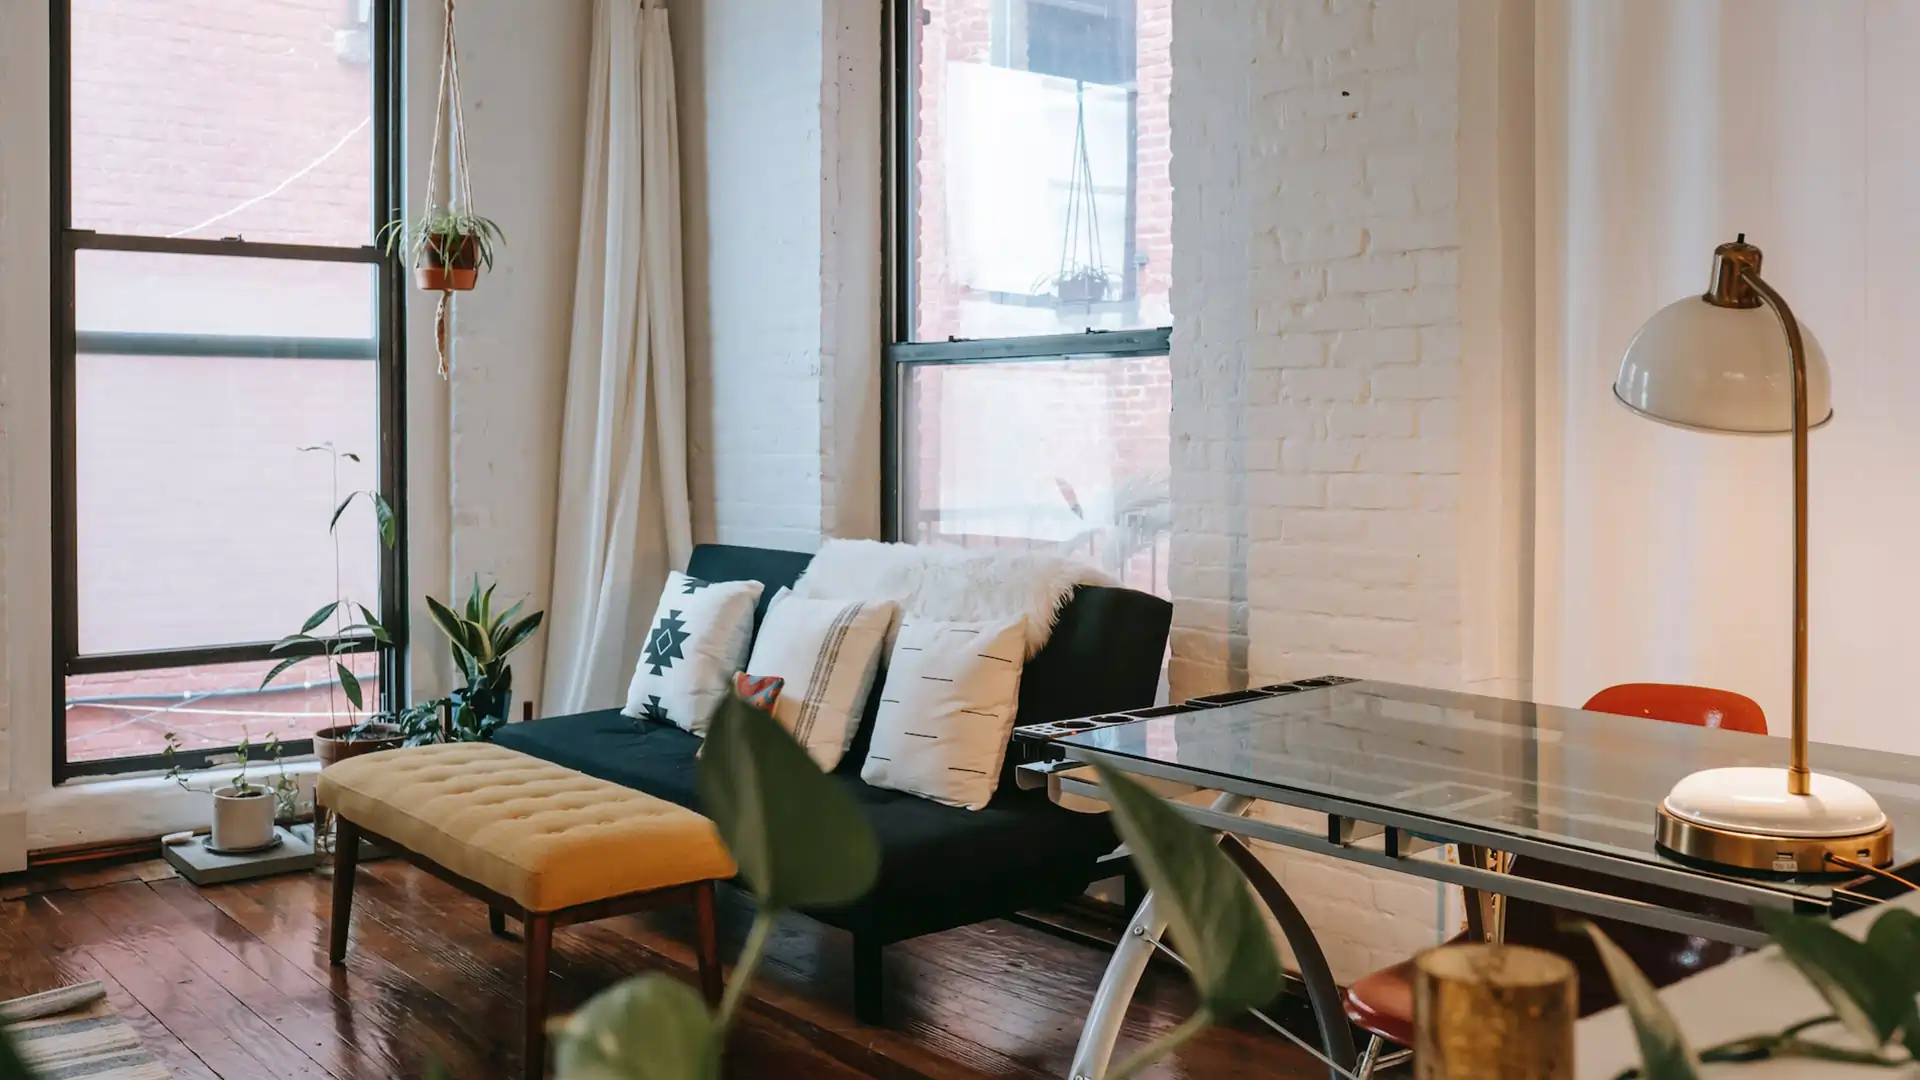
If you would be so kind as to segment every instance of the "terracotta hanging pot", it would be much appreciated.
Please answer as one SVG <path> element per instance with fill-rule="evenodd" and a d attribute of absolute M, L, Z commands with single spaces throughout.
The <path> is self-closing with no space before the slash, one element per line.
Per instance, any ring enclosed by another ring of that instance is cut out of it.
<path fill-rule="evenodd" d="M 422 263 L 415 268 L 416 283 L 423 290 L 440 292 L 473 290 L 477 282 L 481 257 L 479 237 L 464 235 L 457 238 L 449 248 L 443 237 L 428 237 L 421 249 Z"/>

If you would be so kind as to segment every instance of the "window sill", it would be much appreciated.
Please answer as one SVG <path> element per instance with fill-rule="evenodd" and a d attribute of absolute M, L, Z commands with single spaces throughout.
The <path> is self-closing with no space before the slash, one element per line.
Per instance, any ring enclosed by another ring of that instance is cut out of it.
<path fill-rule="evenodd" d="M 197 790 L 185 790 L 159 772 L 75 778 L 45 792 L 29 797 L 27 804 L 27 850 L 32 851 L 145 839 L 208 825 L 211 814 L 210 788 L 223 785 L 234 774 L 233 766 L 186 773 L 187 781 Z M 285 762 L 286 774 L 300 785 L 301 800 L 310 802 L 320 762 L 310 756 Z"/>

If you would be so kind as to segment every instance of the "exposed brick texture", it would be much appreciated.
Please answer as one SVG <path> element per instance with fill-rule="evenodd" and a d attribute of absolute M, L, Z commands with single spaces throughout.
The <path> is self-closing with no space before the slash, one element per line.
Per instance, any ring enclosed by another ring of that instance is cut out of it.
<path fill-rule="evenodd" d="M 1461 680 L 1455 409 L 1460 367 L 1455 267 L 1458 8 L 1454 0 L 1214 0 L 1175 7 L 1173 34 L 1174 345 L 1173 350 L 1173 697 L 1292 677 L 1332 672 L 1446 686 Z M 1436 886 L 1275 849 L 1262 850 L 1315 926 L 1342 981 L 1435 942 Z"/>

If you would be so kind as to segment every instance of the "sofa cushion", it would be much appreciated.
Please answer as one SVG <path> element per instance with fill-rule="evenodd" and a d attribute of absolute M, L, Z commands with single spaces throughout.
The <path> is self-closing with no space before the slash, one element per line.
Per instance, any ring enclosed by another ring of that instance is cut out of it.
<path fill-rule="evenodd" d="M 792 588 L 811 561 L 812 555 L 808 553 L 718 544 L 700 544 L 693 549 L 686 572 L 689 576 L 709 582 L 756 580 L 765 585 L 755 612 L 755 627 L 763 620 L 775 594 L 782 588 Z"/>
<path fill-rule="evenodd" d="M 809 913 L 831 924 L 892 940 L 1003 915 L 1020 908 L 1064 900 L 1080 892 L 1096 875 L 1095 863 L 1118 844 L 1106 815 L 1083 815 L 1054 806 L 1041 792 L 1019 791 L 1007 784 L 984 810 L 971 811 L 865 785 L 844 766 L 835 773 L 866 811 L 880 844 L 882 860 L 879 882 L 865 898 L 848 907 Z M 698 810 L 695 754 L 701 740 L 669 725 L 631 719 L 611 710 L 507 725 L 495 736 L 498 744 Z"/>
<path fill-rule="evenodd" d="M 695 771 L 696 754 L 703 740 L 672 725 L 629 718 L 616 709 L 509 724 L 496 731 L 494 743 L 691 808 L 699 803 Z"/>

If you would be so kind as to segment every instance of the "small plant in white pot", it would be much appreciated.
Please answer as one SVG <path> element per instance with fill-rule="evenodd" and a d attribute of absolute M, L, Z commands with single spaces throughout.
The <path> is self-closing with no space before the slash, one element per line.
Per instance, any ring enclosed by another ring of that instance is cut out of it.
<path fill-rule="evenodd" d="M 265 760 L 271 763 L 278 775 L 268 783 L 257 782 L 248 776 L 248 768 L 253 762 L 250 740 L 243 738 L 232 756 L 215 759 L 215 764 L 238 764 L 239 770 L 224 784 L 197 786 L 178 761 L 179 737 L 169 731 L 163 753 L 168 762 L 167 776 L 187 791 L 210 791 L 214 799 L 208 848 L 219 853 L 237 853 L 265 849 L 276 841 L 275 825 L 278 818 L 294 816 L 299 810 L 299 784 L 285 771 L 280 741 L 270 733 L 263 749 Z"/>

